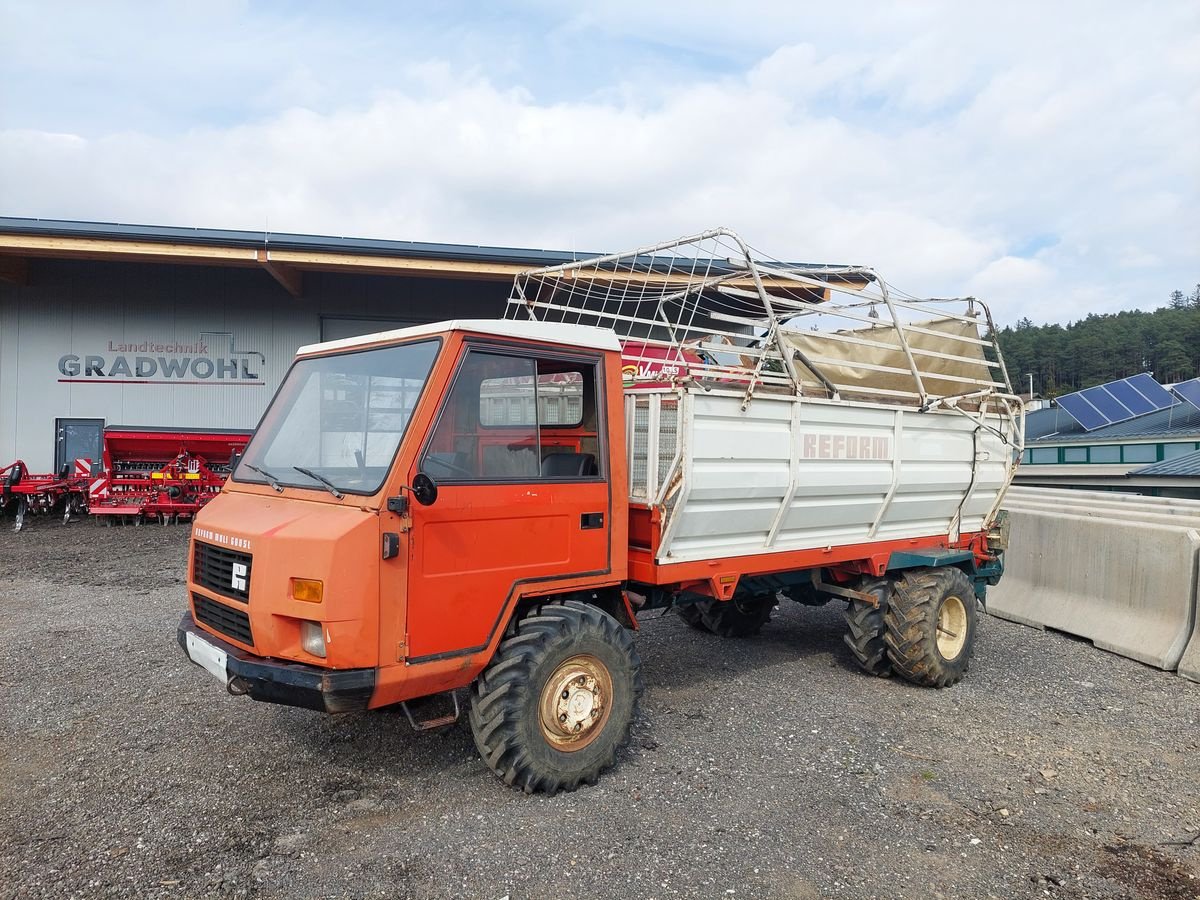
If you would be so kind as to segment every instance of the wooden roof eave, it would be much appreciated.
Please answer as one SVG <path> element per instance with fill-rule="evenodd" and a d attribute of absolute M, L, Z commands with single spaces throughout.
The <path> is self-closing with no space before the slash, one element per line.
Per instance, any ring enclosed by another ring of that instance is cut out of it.
<path fill-rule="evenodd" d="M 264 269 L 295 297 L 301 290 L 300 272 L 317 271 L 478 280 L 506 282 L 532 267 L 526 263 L 340 252 L 319 250 L 273 249 L 269 246 L 240 246 L 172 241 L 146 241 L 84 236 L 0 233 L 0 258 L 14 259 L 51 258 L 255 268 Z M 688 282 L 685 276 L 672 277 L 654 273 L 634 272 L 613 275 L 613 279 L 646 282 Z M 768 292 L 797 293 L 797 284 L 766 276 L 762 280 Z M 738 279 L 730 284 L 751 286 L 748 280 Z M 827 293 L 817 288 L 809 288 L 813 294 Z"/>
<path fill-rule="evenodd" d="M 467 278 L 507 281 L 528 267 L 520 264 L 479 261 L 452 260 L 314 251 L 274 250 L 267 247 L 233 246 L 171 242 L 120 240 L 101 238 L 16 234 L 0 234 L 0 255 L 28 258 L 62 258 L 120 262 L 140 262 L 281 269 L 353 272 L 431 277 Z"/>

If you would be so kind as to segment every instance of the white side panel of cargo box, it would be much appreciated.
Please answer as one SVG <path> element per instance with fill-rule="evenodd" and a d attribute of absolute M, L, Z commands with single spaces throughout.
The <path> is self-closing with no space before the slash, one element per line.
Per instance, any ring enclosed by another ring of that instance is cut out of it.
<path fill-rule="evenodd" d="M 659 559 L 671 562 L 947 535 L 981 530 L 1007 479 L 1009 452 L 999 436 L 954 411 L 919 412 L 912 409 L 758 394 L 743 411 L 741 394 L 714 391 L 685 394 L 681 425 L 683 455 L 677 489 L 669 500 Z M 988 419 L 989 424 L 1000 427 L 1000 419 Z"/>

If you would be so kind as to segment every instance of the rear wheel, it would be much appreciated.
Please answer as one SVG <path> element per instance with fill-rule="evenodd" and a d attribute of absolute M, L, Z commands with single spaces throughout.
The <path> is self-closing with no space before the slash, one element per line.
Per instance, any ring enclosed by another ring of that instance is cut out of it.
<path fill-rule="evenodd" d="M 752 595 L 737 596 L 725 602 L 713 599 L 697 602 L 680 608 L 680 615 L 691 624 L 688 616 L 697 616 L 697 623 L 692 626 L 726 638 L 748 637 L 757 634 L 770 619 L 777 602 L 776 594 L 772 592 Z M 683 613 L 689 607 L 696 612 Z"/>
<path fill-rule="evenodd" d="M 804 582 L 785 589 L 784 594 L 794 601 L 802 605 L 816 607 L 825 606 L 832 599 L 833 595 L 819 591 L 811 582 Z"/>
<path fill-rule="evenodd" d="M 887 653 L 895 671 L 913 683 L 941 688 L 957 683 L 966 672 L 973 647 L 977 625 L 977 601 L 971 581 L 961 570 L 948 567 L 909 569 L 893 582 L 893 590 L 885 616 Z"/>
<path fill-rule="evenodd" d="M 515 634 L 503 640 L 490 664 L 472 686 L 469 722 L 478 750 L 487 764 L 506 783 L 530 792 L 574 791 L 582 783 L 594 784 L 601 772 L 613 764 L 617 749 L 626 742 L 642 690 L 640 660 L 630 635 L 615 619 L 596 607 L 573 601 L 546 606 L 518 623 Z"/>
<path fill-rule="evenodd" d="M 891 581 L 886 578 L 865 578 L 859 584 L 856 590 L 876 596 L 878 603 L 877 607 L 861 601 L 850 601 L 844 613 L 848 628 L 844 640 L 861 668 L 869 674 L 880 677 L 888 677 L 892 671 L 892 665 L 887 653 L 887 646 L 884 637 L 887 632 L 885 614 L 891 594 Z"/>
<path fill-rule="evenodd" d="M 676 613 L 685 623 L 696 630 L 711 633 L 710 629 L 704 624 L 703 617 L 703 613 L 701 609 L 701 602 L 694 602 L 675 606 Z"/>

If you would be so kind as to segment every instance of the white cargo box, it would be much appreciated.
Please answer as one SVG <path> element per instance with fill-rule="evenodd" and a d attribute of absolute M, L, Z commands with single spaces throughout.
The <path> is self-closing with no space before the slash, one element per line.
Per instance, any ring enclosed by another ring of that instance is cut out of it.
<path fill-rule="evenodd" d="M 1000 415 L 984 417 L 987 427 L 955 410 L 918 411 L 889 405 L 813 399 L 759 392 L 743 410 L 741 391 L 693 388 L 631 391 L 625 396 L 631 503 L 662 507 L 662 527 L 656 561 L 663 563 L 940 536 L 956 541 L 960 534 L 985 530 L 1012 476 L 1015 421 Z"/>

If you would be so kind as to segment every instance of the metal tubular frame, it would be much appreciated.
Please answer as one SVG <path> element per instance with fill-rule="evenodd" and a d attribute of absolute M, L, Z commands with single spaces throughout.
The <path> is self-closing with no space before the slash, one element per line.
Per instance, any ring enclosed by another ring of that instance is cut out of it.
<path fill-rule="evenodd" d="M 683 373 L 670 379 L 677 384 L 742 385 L 744 410 L 758 389 L 786 387 L 803 396 L 807 387 L 819 387 L 831 400 L 856 399 L 895 404 L 921 411 L 950 407 L 984 425 L 982 410 L 995 400 L 994 412 L 1017 424 L 1019 399 L 1014 396 L 988 305 L 973 297 L 918 301 L 896 296 L 876 270 L 861 266 L 809 268 L 766 260 L 730 228 L 714 228 L 689 236 L 583 260 L 525 271 L 516 277 L 505 316 L 591 324 L 613 329 L 623 341 L 643 348 L 627 350 L 627 358 L 643 363 L 682 362 Z M 786 345 L 780 337 L 788 322 L 808 316 L 828 316 L 874 327 L 889 326 L 897 338 L 895 345 L 875 340 L 860 331 L 819 330 L 830 340 L 900 353 L 906 366 L 833 359 Z M 884 387 L 866 389 L 837 381 L 835 367 L 909 376 L 912 388 Z M 952 335 L 901 318 L 900 309 L 987 328 L 986 336 Z M 911 335 L 926 335 L 991 352 L 993 359 L 912 346 Z M 925 360 L 940 360 L 981 369 L 979 377 L 931 371 L 920 364 Z M 959 384 L 966 390 L 951 395 L 932 393 L 929 379 L 938 385 Z M 887 309 L 887 321 L 862 313 L 863 307 Z M 737 354 L 737 364 L 721 360 L 723 354 Z M 964 313 L 942 307 L 966 303 Z M 959 404 L 979 407 L 975 415 Z"/>

